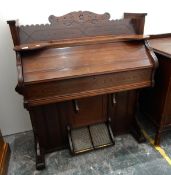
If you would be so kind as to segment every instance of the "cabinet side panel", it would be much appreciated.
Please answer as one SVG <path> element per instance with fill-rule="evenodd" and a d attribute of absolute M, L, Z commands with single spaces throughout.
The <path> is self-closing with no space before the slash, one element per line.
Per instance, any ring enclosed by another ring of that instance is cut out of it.
<path fill-rule="evenodd" d="M 30 111 L 31 120 L 32 120 L 33 129 L 35 136 L 39 143 L 41 148 L 43 148 L 46 152 L 50 152 L 52 150 L 61 148 L 66 146 L 67 143 L 66 138 L 67 140 L 66 133 L 66 125 L 65 118 L 61 117 L 59 113 L 59 109 L 60 105 L 59 103 L 59 108 L 57 104 L 51 104 L 49 105 L 44 105 L 36 107 L 31 108 Z"/>

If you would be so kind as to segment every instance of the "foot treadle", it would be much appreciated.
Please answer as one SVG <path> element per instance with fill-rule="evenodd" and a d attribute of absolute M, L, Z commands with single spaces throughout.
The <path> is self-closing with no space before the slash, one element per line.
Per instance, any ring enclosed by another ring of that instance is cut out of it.
<path fill-rule="evenodd" d="M 108 146 L 114 145 L 113 134 L 111 131 L 110 126 L 109 124 L 103 123 L 99 123 L 101 124 L 97 124 L 80 128 L 72 129 L 68 128 L 68 135 L 71 152 L 74 154 L 77 154 L 92 150 L 102 148 Z"/>

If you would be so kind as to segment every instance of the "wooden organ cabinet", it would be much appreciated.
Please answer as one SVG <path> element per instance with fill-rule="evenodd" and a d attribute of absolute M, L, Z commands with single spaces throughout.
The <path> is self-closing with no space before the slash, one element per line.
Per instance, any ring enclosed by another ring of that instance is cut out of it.
<path fill-rule="evenodd" d="M 163 34 L 161 35 L 154 35 L 150 36 L 150 38 L 149 42 L 151 47 L 154 51 L 157 57 L 159 62 L 159 66 L 156 72 L 155 79 L 155 87 L 153 88 L 144 89 L 141 93 L 140 98 L 140 108 L 143 114 L 150 119 L 156 127 L 155 145 L 159 145 L 160 143 L 160 139 L 161 135 L 163 132 L 171 129 L 171 34 Z"/>
<path fill-rule="evenodd" d="M 15 21 L 8 21 L 10 28 L 14 44 L 14 49 L 16 53 L 18 76 L 18 84 L 15 90 L 24 96 L 24 107 L 29 111 L 31 119 L 35 139 L 36 159 L 37 170 L 45 167 L 45 163 L 44 154 L 55 150 L 70 146 L 71 152 L 74 154 L 114 144 L 114 135 L 131 132 L 139 142 L 144 140 L 134 115 L 135 113 L 138 94 L 138 89 L 152 86 L 154 82 L 153 79 L 157 61 L 153 52 L 150 48 L 147 41 L 147 37 L 143 35 L 144 23 L 146 14 L 141 14 L 125 13 L 123 19 L 117 20 L 110 20 L 110 15 L 107 13 L 101 15 L 86 11 L 79 11 L 70 13 L 60 17 L 50 16 L 49 19 L 50 24 L 17 26 Z"/>

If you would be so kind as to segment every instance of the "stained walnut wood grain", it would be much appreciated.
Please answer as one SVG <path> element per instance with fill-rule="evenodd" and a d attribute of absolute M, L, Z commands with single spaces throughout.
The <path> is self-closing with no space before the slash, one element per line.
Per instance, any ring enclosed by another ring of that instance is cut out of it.
<path fill-rule="evenodd" d="M 116 136 L 117 135 L 128 133 L 130 132 L 130 127 L 132 124 L 133 119 L 134 121 L 134 116 L 137 100 L 136 101 L 138 91 L 136 90 L 131 90 L 129 91 L 125 91 L 117 93 L 115 93 L 115 98 L 116 102 L 114 105 L 113 102 L 112 95 L 108 95 L 108 114 L 111 119 L 111 123 L 113 132 Z"/>
<path fill-rule="evenodd" d="M 155 52 L 165 56 L 169 58 L 171 58 L 171 41 L 170 43 L 171 39 L 171 34 L 169 37 L 157 38 L 151 39 L 149 42 L 151 46 L 154 50 Z"/>
<path fill-rule="evenodd" d="M 47 49 L 43 50 L 30 52 L 22 54 L 24 81 L 27 84 L 45 81 L 49 81 L 65 79 L 83 76 L 87 76 L 108 73 L 123 71 L 142 68 L 152 67 L 152 64 L 147 54 L 147 51 L 145 47 L 142 42 L 138 42 L 134 41 L 135 42 L 124 42 L 110 43 L 91 45 L 72 47 Z"/>
<path fill-rule="evenodd" d="M 50 82 L 41 84 L 39 84 L 39 89 L 36 84 L 32 85 L 29 85 L 25 87 L 25 103 L 29 106 L 34 106 L 42 104 L 52 103 L 61 101 L 66 100 L 70 100 L 85 97 L 93 96 L 103 94 L 110 93 L 127 90 L 140 88 L 150 86 L 151 84 L 151 75 L 152 69 L 148 69 L 144 70 L 130 71 L 128 73 L 128 70 L 126 75 L 125 72 L 124 72 L 113 74 L 107 74 L 103 75 L 95 76 L 80 78 L 66 80 L 54 82 Z"/>
<path fill-rule="evenodd" d="M 107 13 L 101 15 L 85 11 L 79 11 L 70 13 L 60 17 L 50 16 L 48 24 L 41 24 L 21 26 L 17 26 L 15 21 L 8 21 L 10 28 L 17 56 L 18 84 L 16 90 L 24 96 L 24 105 L 29 111 L 32 123 L 35 138 L 36 160 L 36 168 L 41 169 L 45 168 L 45 153 L 68 146 L 67 141 L 67 127 L 74 128 L 101 122 L 106 122 L 111 118 L 112 129 L 115 135 L 122 133 L 128 133 L 132 127 L 134 135 L 139 142 L 143 140 L 142 134 L 135 118 L 135 113 L 138 94 L 138 89 L 154 85 L 153 77 L 157 63 L 153 52 L 146 42 L 147 37 L 143 35 L 144 22 L 146 14 L 137 14 L 125 13 L 123 19 L 117 20 L 111 20 L 109 14 Z M 75 103 L 80 110 L 76 110 Z M 116 94 L 116 100 L 112 99 Z"/>
<path fill-rule="evenodd" d="M 128 19 L 126 18 L 131 18 L 132 20 L 133 25 L 135 29 L 136 34 L 140 34 L 144 33 L 145 18 L 147 14 L 148 13 L 124 13 L 124 18 Z"/>

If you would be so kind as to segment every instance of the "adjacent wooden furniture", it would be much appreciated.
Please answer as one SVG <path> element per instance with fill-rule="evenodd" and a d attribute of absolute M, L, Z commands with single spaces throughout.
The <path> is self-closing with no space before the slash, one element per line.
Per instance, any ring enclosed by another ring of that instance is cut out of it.
<path fill-rule="evenodd" d="M 7 174 L 8 164 L 10 156 L 10 151 L 9 144 L 4 142 L 3 138 L 0 131 L 0 175 L 4 175 Z"/>
<path fill-rule="evenodd" d="M 150 118 L 155 125 L 157 129 L 156 135 L 155 138 L 155 144 L 159 146 L 161 134 L 165 131 L 169 129 L 171 129 L 171 34 L 164 34 L 162 35 L 152 35 L 150 40 L 149 41 L 150 45 L 154 50 L 159 62 L 159 66 L 156 73 L 155 78 L 155 83 L 156 81 L 155 87 L 150 89 L 146 89 L 141 92 L 141 96 L 140 101 L 141 103 L 140 108 L 143 113 Z"/>
<path fill-rule="evenodd" d="M 136 108 L 138 93 L 138 89 L 154 85 L 154 74 L 157 61 L 153 52 L 150 48 L 147 41 L 147 37 L 143 35 L 144 23 L 146 14 L 142 14 L 124 13 L 124 19 L 118 20 L 110 20 L 110 15 L 107 13 L 100 15 L 88 11 L 83 12 L 79 11 L 70 13 L 60 17 L 50 16 L 49 19 L 50 24 L 17 26 L 15 21 L 8 21 L 11 31 L 16 53 L 18 76 L 18 84 L 15 90 L 24 96 L 24 105 L 30 114 L 32 124 L 35 138 L 36 159 L 37 169 L 41 169 L 45 167 L 44 154 L 61 148 L 68 147 L 67 130 L 67 125 L 71 128 L 78 128 L 103 122 L 110 121 L 114 135 L 131 132 L 140 141 L 144 140 L 139 127 L 134 116 Z"/>

